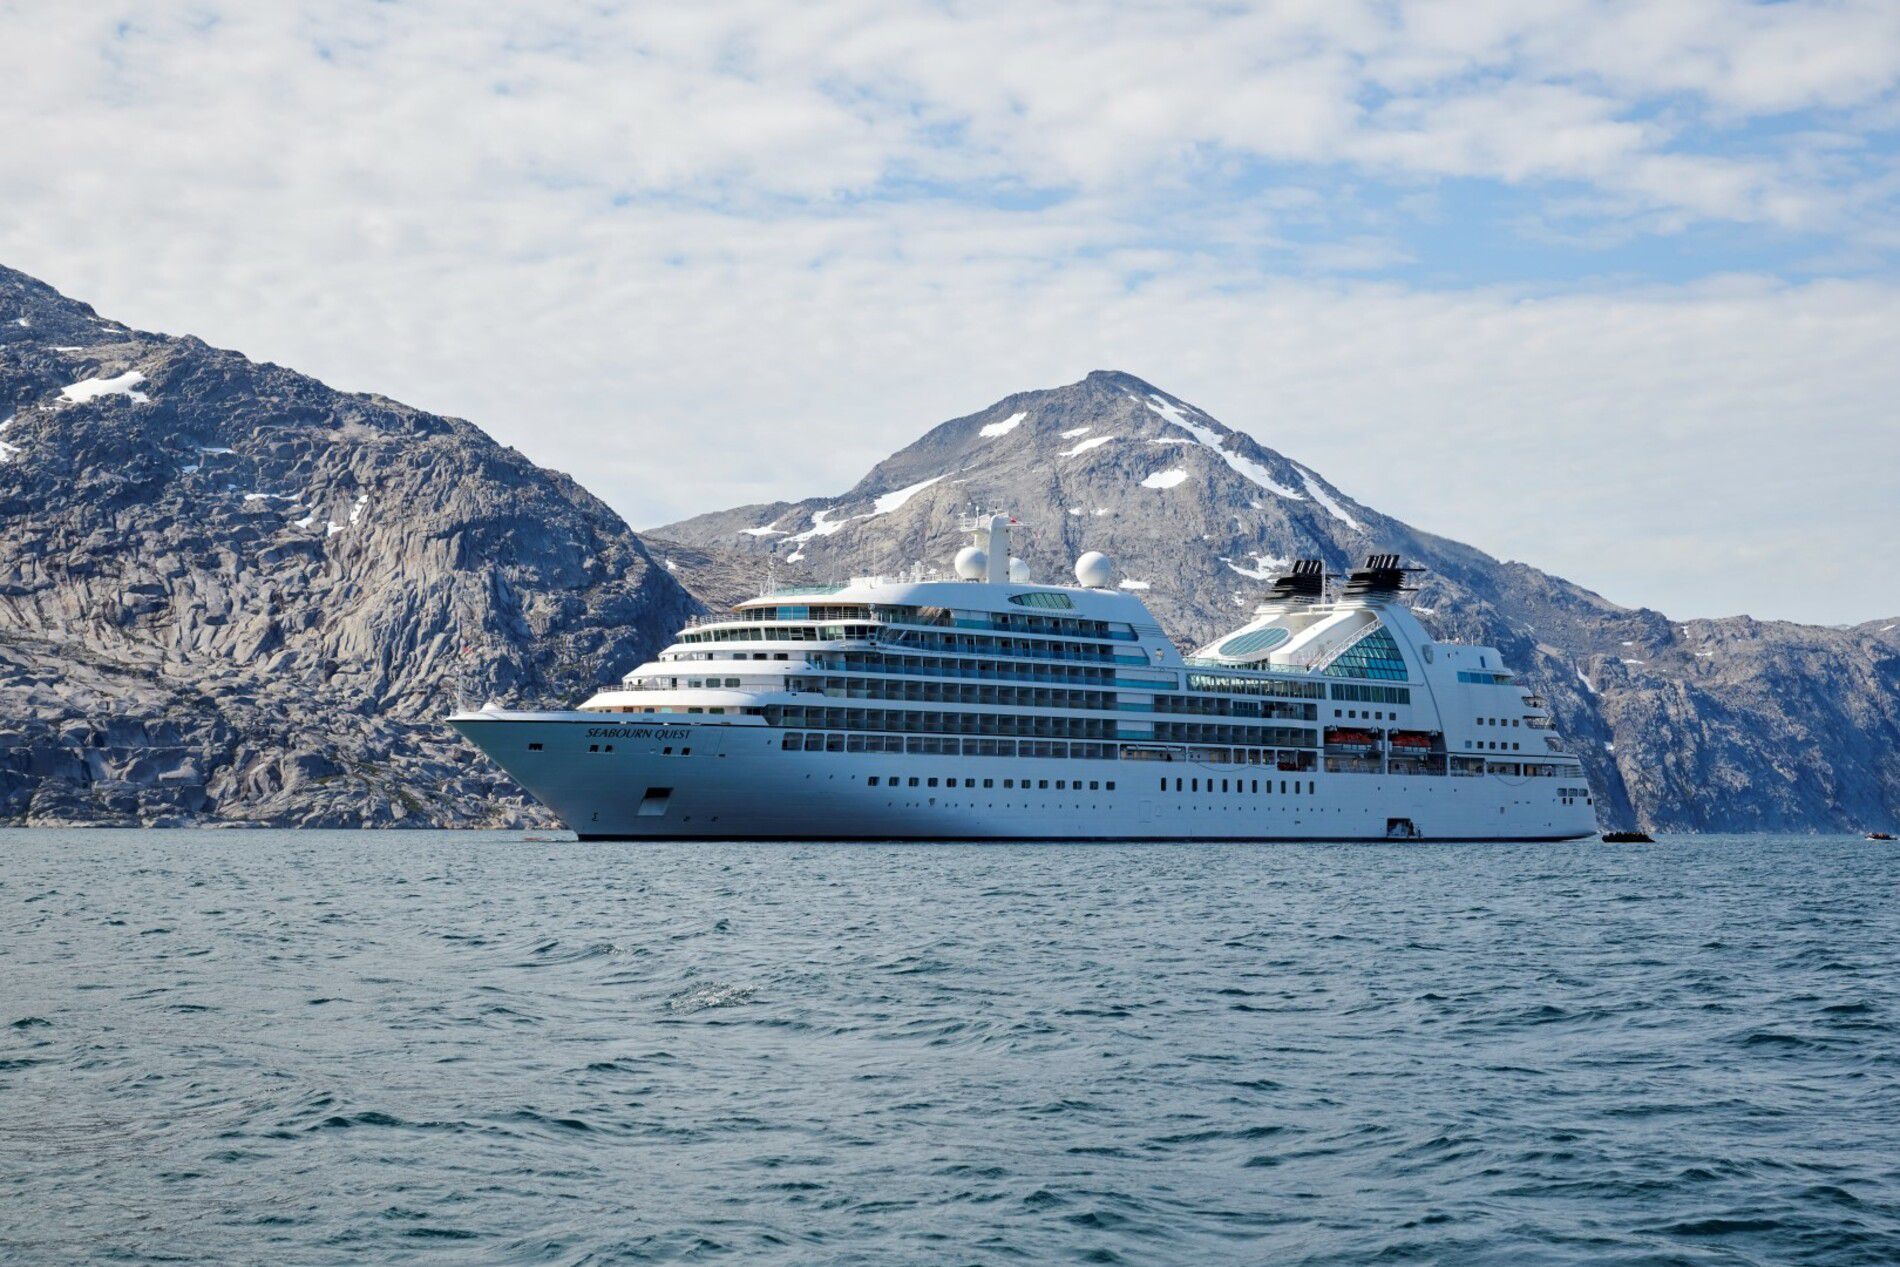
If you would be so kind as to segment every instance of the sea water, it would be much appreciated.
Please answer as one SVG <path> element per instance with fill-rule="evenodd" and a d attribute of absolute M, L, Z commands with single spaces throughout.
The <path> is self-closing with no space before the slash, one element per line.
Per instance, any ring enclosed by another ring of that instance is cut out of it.
<path fill-rule="evenodd" d="M 0 1259 L 23 1262 L 1060 1263 L 1889 1264 L 1900 1259 L 1900 847 L 1849 839 L 1699 837 L 1641 845 L 616 845 L 479 832 L 0 831 Z"/>

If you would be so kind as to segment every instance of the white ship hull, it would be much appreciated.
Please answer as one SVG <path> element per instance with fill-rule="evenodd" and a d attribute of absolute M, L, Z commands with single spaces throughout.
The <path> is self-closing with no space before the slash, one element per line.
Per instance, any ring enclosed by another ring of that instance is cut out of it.
<path fill-rule="evenodd" d="M 455 716 L 450 722 L 584 839 L 716 840 L 1299 841 L 1304 840 L 1551 841 L 1594 835 L 1594 812 L 1582 798 L 1565 798 L 1559 779 L 1500 776 L 1438 777 L 1317 771 L 1294 774 L 1259 765 L 1216 765 L 1196 761 L 1033 759 L 781 750 L 779 733 L 767 727 L 724 724 L 628 725 L 596 713 L 524 713 L 489 710 Z"/>

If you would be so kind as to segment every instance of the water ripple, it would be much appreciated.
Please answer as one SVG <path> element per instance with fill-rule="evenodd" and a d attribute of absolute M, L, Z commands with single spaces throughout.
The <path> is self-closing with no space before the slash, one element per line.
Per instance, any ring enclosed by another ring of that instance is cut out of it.
<path fill-rule="evenodd" d="M 1881 1264 L 1900 1262 L 1900 889 L 1890 845 L 1772 838 L 1675 840 L 1655 846 L 969 847 L 562 845 L 497 833 L 71 832 L 0 831 L 0 1261 L 748 1263 Z"/>

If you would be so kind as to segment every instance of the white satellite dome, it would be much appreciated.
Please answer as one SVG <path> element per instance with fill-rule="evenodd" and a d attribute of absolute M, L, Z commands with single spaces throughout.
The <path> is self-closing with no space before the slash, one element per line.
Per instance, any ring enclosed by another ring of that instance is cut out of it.
<path fill-rule="evenodd" d="M 987 571 L 988 557 L 985 551 L 975 546 L 966 546 L 958 551 L 954 560 L 955 570 L 960 577 L 967 580 L 979 580 L 985 578 Z"/>
<path fill-rule="evenodd" d="M 1077 559 L 1074 570 L 1077 580 L 1082 586 L 1090 588 L 1102 588 L 1108 585 L 1112 576 L 1113 567 L 1110 559 L 1099 551 L 1087 551 Z"/>
<path fill-rule="evenodd" d="M 1009 559 L 1008 570 L 1009 581 L 1016 584 L 1029 584 L 1031 579 L 1029 565 L 1021 558 L 1013 556 Z"/>

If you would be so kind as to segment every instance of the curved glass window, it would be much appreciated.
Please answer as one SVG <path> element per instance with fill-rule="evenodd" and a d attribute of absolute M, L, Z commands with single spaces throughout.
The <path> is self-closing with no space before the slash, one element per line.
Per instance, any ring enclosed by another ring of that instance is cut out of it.
<path fill-rule="evenodd" d="M 1254 654 L 1276 646 L 1290 636 L 1285 628 L 1275 626 L 1246 631 L 1229 638 L 1217 647 L 1217 653 L 1223 656 L 1241 656 Z"/>
<path fill-rule="evenodd" d="M 1069 596 L 1059 593 L 1038 592 L 1010 595 L 1008 602 L 1020 606 L 1060 610 L 1073 610 L 1073 604 Z"/>
<path fill-rule="evenodd" d="M 1408 675 L 1403 658 L 1395 641 L 1384 626 L 1374 626 L 1371 631 L 1351 644 L 1334 658 L 1322 671 L 1326 676 L 1398 681 L 1408 681 Z"/>

